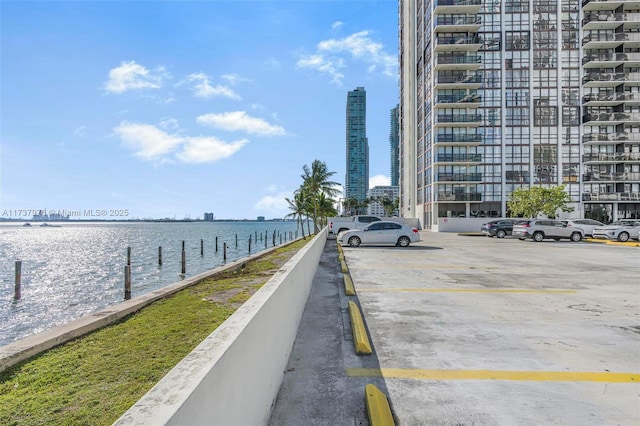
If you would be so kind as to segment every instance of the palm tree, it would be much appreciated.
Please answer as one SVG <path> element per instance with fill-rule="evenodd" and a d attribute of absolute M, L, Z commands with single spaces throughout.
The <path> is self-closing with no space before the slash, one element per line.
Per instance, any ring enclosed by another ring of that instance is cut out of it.
<path fill-rule="evenodd" d="M 304 232 L 304 226 L 302 217 L 305 212 L 306 207 L 304 200 L 304 192 L 299 190 L 294 193 L 294 197 L 293 201 L 288 198 L 285 199 L 289 205 L 289 209 L 293 211 L 284 217 L 287 217 L 297 218 L 297 222 L 301 229 L 303 239 L 307 239 Z"/>
<path fill-rule="evenodd" d="M 335 201 L 331 198 L 327 197 L 325 193 L 321 193 L 318 199 L 318 213 L 320 218 L 320 222 L 321 226 L 326 226 L 328 216 L 337 216 L 337 211 L 335 207 Z"/>
<path fill-rule="evenodd" d="M 314 160 L 310 169 L 307 165 L 302 166 L 304 174 L 301 176 L 303 180 L 303 186 L 308 190 L 313 206 L 314 233 L 318 233 L 318 202 L 320 194 L 324 194 L 329 197 L 335 197 L 340 192 L 336 187 L 340 185 L 337 182 L 329 181 L 329 178 L 335 174 L 335 172 L 329 172 L 325 163 L 318 160 Z"/>

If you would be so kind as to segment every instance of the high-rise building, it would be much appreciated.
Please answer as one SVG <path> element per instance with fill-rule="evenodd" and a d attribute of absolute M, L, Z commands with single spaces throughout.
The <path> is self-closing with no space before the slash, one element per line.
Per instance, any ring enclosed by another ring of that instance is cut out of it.
<path fill-rule="evenodd" d="M 400 201 L 401 215 L 420 218 L 426 227 L 434 229 L 451 217 L 501 217 L 506 215 L 508 195 L 519 187 L 563 185 L 573 201 L 571 217 L 588 217 L 607 221 L 622 217 L 640 217 L 640 54 L 636 46 L 640 40 L 640 1 L 613 2 L 602 0 L 516 0 L 505 2 L 474 0 L 412 0 L 400 2 Z"/>
<path fill-rule="evenodd" d="M 367 214 L 379 216 L 397 216 L 398 214 L 397 208 L 393 210 L 390 214 L 385 211 L 385 203 L 391 202 L 392 203 L 398 199 L 399 193 L 399 186 L 376 186 L 368 190 L 368 195 L 370 202 L 367 207 Z"/>
<path fill-rule="evenodd" d="M 348 92 L 346 108 L 346 171 L 344 191 L 345 198 L 354 198 L 363 203 L 367 196 L 369 175 L 369 155 L 368 142 L 366 134 L 366 92 L 364 87 L 359 87 L 354 90 Z"/>
<path fill-rule="evenodd" d="M 399 130 L 399 106 L 397 106 L 390 111 L 390 133 L 389 137 L 390 151 L 390 178 L 392 186 L 398 186 L 399 174 L 399 139 L 400 135 Z"/>

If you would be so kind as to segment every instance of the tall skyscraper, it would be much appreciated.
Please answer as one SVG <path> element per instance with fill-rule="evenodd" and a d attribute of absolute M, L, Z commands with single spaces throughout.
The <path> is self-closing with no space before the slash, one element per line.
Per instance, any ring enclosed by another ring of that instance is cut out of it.
<path fill-rule="evenodd" d="M 368 142 L 366 134 L 366 92 L 364 87 L 359 87 L 354 90 L 348 92 L 346 108 L 346 169 L 344 198 L 354 198 L 361 202 L 366 199 L 368 190 L 369 170 L 369 155 Z"/>
<path fill-rule="evenodd" d="M 515 0 L 506 2 L 473 0 L 412 0 L 400 2 L 400 193 L 400 209 L 402 216 L 419 217 L 427 228 L 436 228 L 446 217 L 501 217 L 506 215 L 508 195 L 519 187 L 564 185 L 573 202 L 573 217 L 585 216 L 607 221 L 622 217 L 640 217 L 640 65 L 640 54 L 635 46 L 640 40 L 640 1 L 610 2 L 602 0 Z"/>
<path fill-rule="evenodd" d="M 390 111 L 390 133 L 389 137 L 390 151 L 390 174 L 391 186 L 398 186 L 399 174 L 399 139 L 400 135 L 399 130 L 399 106 L 397 106 Z"/>

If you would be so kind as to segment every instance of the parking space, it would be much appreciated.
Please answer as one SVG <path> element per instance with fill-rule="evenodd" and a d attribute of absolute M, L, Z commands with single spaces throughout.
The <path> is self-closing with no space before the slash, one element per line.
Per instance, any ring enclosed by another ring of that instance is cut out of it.
<path fill-rule="evenodd" d="M 570 425 L 640 424 L 640 253 L 637 248 L 621 245 L 549 240 L 538 243 L 510 238 L 501 239 L 422 231 L 422 241 L 407 248 L 377 247 L 344 248 L 344 253 L 369 332 L 374 352 L 368 362 L 352 357 L 343 358 L 347 376 L 375 383 L 385 390 L 398 424 L 534 425 L 545 424 Z"/>

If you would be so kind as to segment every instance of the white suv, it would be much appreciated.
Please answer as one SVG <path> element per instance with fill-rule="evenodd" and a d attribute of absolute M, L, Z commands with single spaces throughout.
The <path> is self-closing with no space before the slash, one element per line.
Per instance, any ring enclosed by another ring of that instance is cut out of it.
<path fill-rule="evenodd" d="M 605 239 L 616 240 L 624 243 L 630 239 L 640 240 L 640 219 L 622 219 L 612 223 L 609 225 L 594 228 L 593 233 L 593 237 L 597 239 Z"/>
<path fill-rule="evenodd" d="M 567 224 L 561 221 L 549 219 L 532 219 L 519 222 L 513 226 L 512 235 L 522 240 L 529 238 L 539 243 L 545 239 L 553 239 L 557 241 L 561 239 L 570 239 L 571 241 L 578 242 L 582 240 L 584 236 L 584 231 L 580 228 L 567 226 Z"/>

